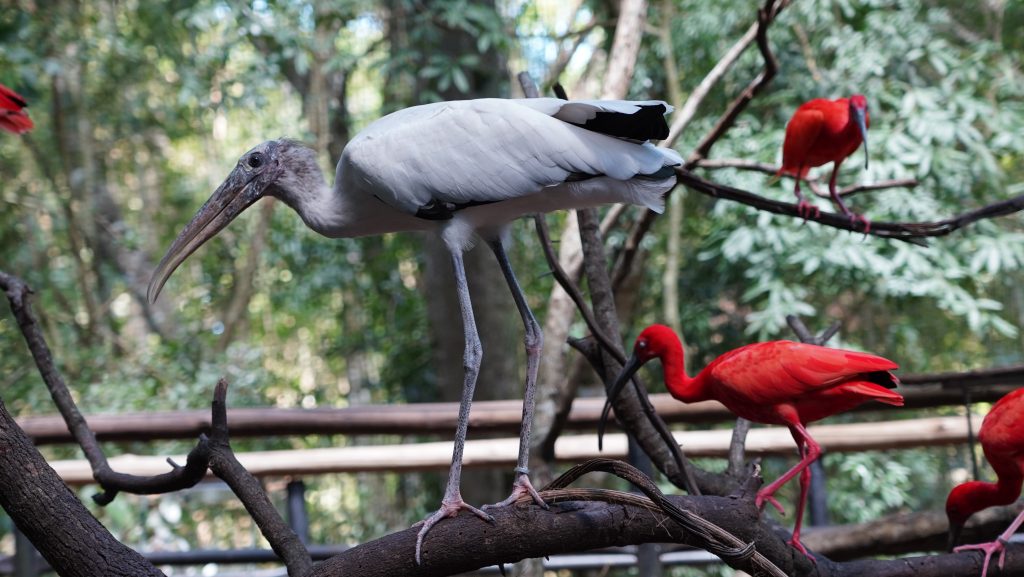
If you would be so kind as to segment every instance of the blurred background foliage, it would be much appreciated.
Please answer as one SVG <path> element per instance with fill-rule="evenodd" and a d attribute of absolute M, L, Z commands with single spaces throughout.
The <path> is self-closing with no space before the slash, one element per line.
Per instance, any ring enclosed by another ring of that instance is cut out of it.
<path fill-rule="evenodd" d="M 229 377 L 231 406 L 316 407 L 445 399 L 446 378 L 437 356 L 445 327 L 428 320 L 437 295 L 421 237 L 406 235 L 330 241 L 309 232 L 294 214 L 265 200 L 182 266 L 154 306 L 144 300 L 149 274 L 171 239 L 246 149 L 267 138 L 289 135 L 315 145 L 329 174 L 350 135 L 384 113 L 419 102 L 471 96 L 517 96 L 512 74 L 526 69 L 547 88 L 559 78 L 574 98 L 598 96 L 618 3 L 607 1 L 383 0 L 305 1 L 6 0 L 0 3 L 0 81 L 26 96 L 37 129 L 22 137 L 0 134 L 0 266 L 36 288 L 35 305 L 56 358 L 86 413 L 206 408 L 217 377 Z M 1024 351 L 1024 232 L 1019 215 L 983 223 L 920 247 L 851 234 L 676 190 L 672 203 L 682 216 L 677 230 L 658 218 L 622 314 L 627 339 L 648 323 L 676 315 L 686 335 L 692 372 L 720 353 L 757 338 L 791 338 L 783 317 L 801 314 L 813 328 L 839 319 L 844 329 L 833 343 L 864 349 L 898 360 L 907 372 L 969 369 L 1019 362 Z M 874 220 L 929 221 L 1024 193 L 1024 80 L 1021 69 L 1023 8 L 1019 2 L 962 3 L 944 0 L 795 1 L 769 33 L 781 72 L 710 155 L 778 163 L 785 122 L 799 103 L 814 97 L 866 93 L 871 107 L 870 168 L 863 170 L 859 151 L 840 174 L 840 184 L 914 177 L 920 186 L 858 195 L 851 206 Z M 631 98 L 684 98 L 755 19 L 755 3 L 738 0 L 651 0 L 643 49 L 629 94 Z M 336 475 L 309 480 L 314 543 L 355 543 L 404 526 L 436 507 L 440 475 Z M 260 540 L 240 506 L 201 489 L 161 499 L 123 498 L 96 513 L 129 543 L 144 548 L 244 547 Z M 949 480 L 934 476 L 940 464 L 963 463 L 954 451 L 834 456 L 827 459 L 834 521 L 856 521 L 897 510 L 936 506 Z M 0 390 L 7 407 L 20 416 L 54 411 L 10 314 L 0 315 Z M 708 98 L 676 146 L 685 156 L 714 123 L 722 108 L 761 68 L 760 56 L 751 49 Z M 552 287 L 531 226 L 516 224 L 513 259 L 539 318 Z M 764 174 L 719 169 L 711 178 L 789 201 L 791 181 L 768 186 Z M 238 448 L 291 448 L 399 440 L 294 438 L 238 442 Z M 183 450 L 184 444 L 111 445 L 111 451 L 159 453 Z M 678 267 L 665 271 L 670 236 L 679 238 Z M 621 247 L 628 233 L 616 229 L 607 236 L 611 251 Z M 517 343 L 521 330 L 514 314 L 502 322 Z M 77 457 L 76 449 L 47 448 L 50 457 Z M 511 398 L 519 391 L 518 376 L 500 396 Z M 679 292 L 677 302 L 664 302 L 667 284 Z M 568 354 L 554 342 L 545 354 Z M 10 552 L 9 530 L 0 545 Z"/>

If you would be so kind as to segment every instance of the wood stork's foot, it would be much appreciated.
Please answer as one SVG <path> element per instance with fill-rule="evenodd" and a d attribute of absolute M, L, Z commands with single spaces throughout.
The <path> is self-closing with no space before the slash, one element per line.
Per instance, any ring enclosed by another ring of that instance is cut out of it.
<path fill-rule="evenodd" d="M 776 509 L 780 515 L 785 516 L 785 512 L 784 509 L 773 496 L 774 491 L 772 492 L 767 492 L 761 489 L 757 494 L 755 500 L 755 506 L 759 511 L 763 510 L 764 505 L 766 502 L 772 504 Z"/>
<path fill-rule="evenodd" d="M 983 566 L 982 577 L 986 577 L 991 558 L 994 553 L 999 552 L 999 560 L 998 562 L 1000 570 L 1002 570 L 1005 556 L 1005 542 L 1000 538 L 995 541 L 986 543 L 965 545 L 954 548 L 953 552 L 957 553 L 970 550 L 979 550 L 984 551 L 985 555 Z"/>
<path fill-rule="evenodd" d="M 799 533 L 794 533 L 793 537 L 789 540 L 789 544 L 796 549 L 805 555 L 812 563 L 816 565 L 816 558 L 808 552 L 799 539 Z"/>
<path fill-rule="evenodd" d="M 504 507 L 512 504 L 519 500 L 523 496 L 528 495 L 532 498 L 533 502 L 548 511 L 549 506 L 540 496 L 532 484 L 529 477 L 528 472 L 517 469 L 516 474 L 516 478 L 511 493 L 507 498 L 500 502 L 483 506 L 482 509 L 486 510 L 494 508 Z"/>
<path fill-rule="evenodd" d="M 804 199 L 802 197 L 797 204 L 797 213 L 805 222 L 813 213 L 816 218 L 820 217 L 820 208 Z"/>
<path fill-rule="evenodd" d="M 472 513 L 481 519 L 490 523 L 494 524 L 495 520 L 491 515 L 479 509 L 468 504 L 459 497 L 455 499 L 442 501 L 441 507 L 433 514 L 429 517 L 413 525 L 413 527 L 422 525 L 417 535 L 415 558 L 417 566 L 421 564 L 421 552 L 424 539 L 426 535 L 437 523 L 446 518 L 457 516 L 461 510 L 466 510 Z"/>

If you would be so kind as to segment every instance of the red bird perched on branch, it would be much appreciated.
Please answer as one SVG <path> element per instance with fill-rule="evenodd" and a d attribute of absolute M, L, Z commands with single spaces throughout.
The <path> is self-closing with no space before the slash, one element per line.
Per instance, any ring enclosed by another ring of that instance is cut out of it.
<path fill-rule="evenodd" d="M 17 134 L 21 134 L 31 130 L 34 126 L 32 121 L 23 109 L 28 106 L 25 100 L 18 94 L 0 83 L 0 128 Z"/>
<path fill-rule="evenodd" d="M 950 547 L 957 543 L 964 524 L 971 515 L 988 507 L 1011 504 L 1020 496 L 1024 477 L 1024 389 L 1018 389 L 999 400 L 985 418 L 978 434 L 985 456 L 998 476 L 997 483 L 972 481 L 958 485 L 949 494 L 946 505 L 946 510 L 949 523 Z M 991 557 L 994 553 L 999 552 L 999 566 L 1002 570 L 1005 553 L 1005 544 L 1024 521 L 1023 511 L 995 541 L 958 547 L 953 551 L 982 550 L 985 554 L 982 577 L 986 576 Z"/>
<path fill-rule="evenodd" d="M 867 128 L 871 125 L 866 98 L 858 93 L 849 98 L 830 100 L 820 98 L 808 101 L 798 108 L 787 125 L 783 147 L 783 164 L 778 174 L 792 175 L 795 179 L 794 191 L 798 201 L 798 210 L 801 215 L 809 215 L 812 210 L 819 211 L 805 199 L 800 190 L 800 180 L 805 179 L 810 169 L 833 161 L 834 165 L 829 184 L 830 196 L 845 215 L 849 216 L 852 222 L 863 221 L 866 232 L 871 226 L 865 217 L 852 213 L 845 205 L 836 189 L 836 180 L 841 163 L 855 152 L 863 141 L 865 149 L 865 169 L 868 165 Z"/>
<path fill-rule="evenodd" d="M 687 403 L 714 399 L 722 403 L 734 414 L 754 422 L 787 426 L 796 442 L 801 456 L 799 463 L 772 483 L 758 491 L 755 503 L 759 509 L 768 501 L 783 514 L 783 509 L 773 496 L 779 488 L 800 473 L 800 495 L 791 545 L 809 557 L 799 538 L 811 473 L 809 465 L 821 455 L 821 449 L 805 429 L 805 424 L 845 411 L 871 399 L 897 406 L 903 406 L 903 396 L 891 390 L 899 381 L 890 371 L 898 367 L 891 360 L 868 354 L 788 341 L 754 343 L 722 354 L 692 379 L 685 373 L 683 348 L 677 335 L 666 325 L 651 325 L 637 337 L 632 355 L 608 393 L 608 398 L 600 425 L 602 429 L 612 402 L 639 367 L 653 358 L 661 359 L 666 387 L 674 398 Z"/>

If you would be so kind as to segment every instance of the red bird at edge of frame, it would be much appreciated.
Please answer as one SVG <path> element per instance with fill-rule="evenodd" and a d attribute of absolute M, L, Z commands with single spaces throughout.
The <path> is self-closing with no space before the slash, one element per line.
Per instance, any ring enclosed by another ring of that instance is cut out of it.
<path fill-rule="evenodd" d="M 791 545 L 814 561 L 800 541 L 800 533 L 811 475 L 810 464 L 820 456 L 821 450 L 804 425 L 844 411 L 871 400 L 895 406 L 903 406 L 903 397 L 892 389 L 900 382 L 890 371 L 899 367 L 893 361 L 870 354 L 788 341 L 759 342 L 738 348 L 719 356 L 692 379 L 684 371 L 684 353 L 680 340 L 670 327 L 655 324 L 644 329 L 636 339 L 632 355 L 609 391 L 599 430 L 603 430 L 612 402 L 639 367 L 656 357 L 661 360 L 666 387 L 673 397 L 685 403 L 716 399 L 738 416 L 758 423 L 788 426 L 797 446 L 802 460 L 776 480 L 758 491 L 754 504 L 760 510 L 766 502 L 785 513 L 773 495 L 781 486 L 800 473 L 800 493 Z"/>
<path fill-rule="evenodd" d="M 811 100 L 798 107 L 786 127 L 783 149 L 783 163 L 776 176 L 793 175 L 795 182 L 794 192 L 798 200 L 798 213 L 806 218 L 813 212 L 820 215 L 820 210 L 805 199 L 800 189 L 800 180 L 806 178 L 810 168 L 821 166 L 830 162 L 834 163 L 829 183 L 829 192 L 833 201 L 855 226 L 858 220 L 864 223 L 864 232 L 870 231 L 870 222 L 866 217 L 854 213 L 848 209 L 836 189 L 836 181 L 840 166 L 863 142 L 865 153 L 865 170 L 868 166 L 867 128 L 871 125 L 866 97 L 856 94 L 850 97 L 831 100 L 820 98 Z"/>
<path fill-rule="evenodd" d="M 1009 393 L 997 402 L 983 420 L 978 436 L 986 458 L 997 475 L 998 481 L 994 483 L 971 481 L 956 486 L 949 494 L 946 505 L 946 511 L 949 522 L 949 544 L 951 549 L 959 540 L 960 534 L 967 519 L 977 512 L 992 506 L 1012 504 L 1020 496 L 1024 477 L 1024 388 Z M 986 577 L 992 555 L 999 552 L 999 568 L 1003 567 L 1005 555 L 1005 545 L 1024 521 L 1024 512 L 1021 512 L 1001 535 L 992 542 L 955 547 L 954 551 L 981 550 L 985 554 L 982 573 L 982 577 Z"/>
<path fill-rule="evenodd" d="M 24 110 L 28 105 L 24 99 L 18 94 L 4 85 L 0 84 L 0 128 L 16 134 L 22 134 L 32 129 L 34 126 L 33 122 Z"/>

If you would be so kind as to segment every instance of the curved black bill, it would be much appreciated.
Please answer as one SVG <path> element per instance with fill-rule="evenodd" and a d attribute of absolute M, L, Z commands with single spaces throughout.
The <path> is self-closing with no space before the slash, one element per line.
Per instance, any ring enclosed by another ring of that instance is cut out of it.
<path fill-rule="evenodd" d="M 607 420 L 610 414 L 612 403 L 621 391 L 624 386 L 644 363 L 634 353 L 627 361 L 616 380 L 608 390 L 607 397 L 598 425 L 598 441 L 599 451 L 603 449 L 603 436 Z"/>
<path fill-rule="evenodd" d="M 248 177 L 237 168 L 217 189 L 180 233 L 159 263 L 148 286 L 147 297 L 150 303 L 155 301 L 167 280 L 180 264 L 198 248 L 224 228 L 236 217 L 260 197 L 260 191 L 254 190 Z"/>
<path fill-rule="evenodd" d="M 949 530 L 947 544 L 947 551 L 952 551 L 959 543 L 963 528 L 963 524 L 952 524 L 951 522 Z"/>
<path fill-rule="evenodd" d="M 864 168 L 868 169 L 869 155 L 866 120 L 865 116 L 867 111 L 854 107 L 853 112 L 854 119 L 858 127 L 863 143 L 865 154 L 865 159 Z"/>

